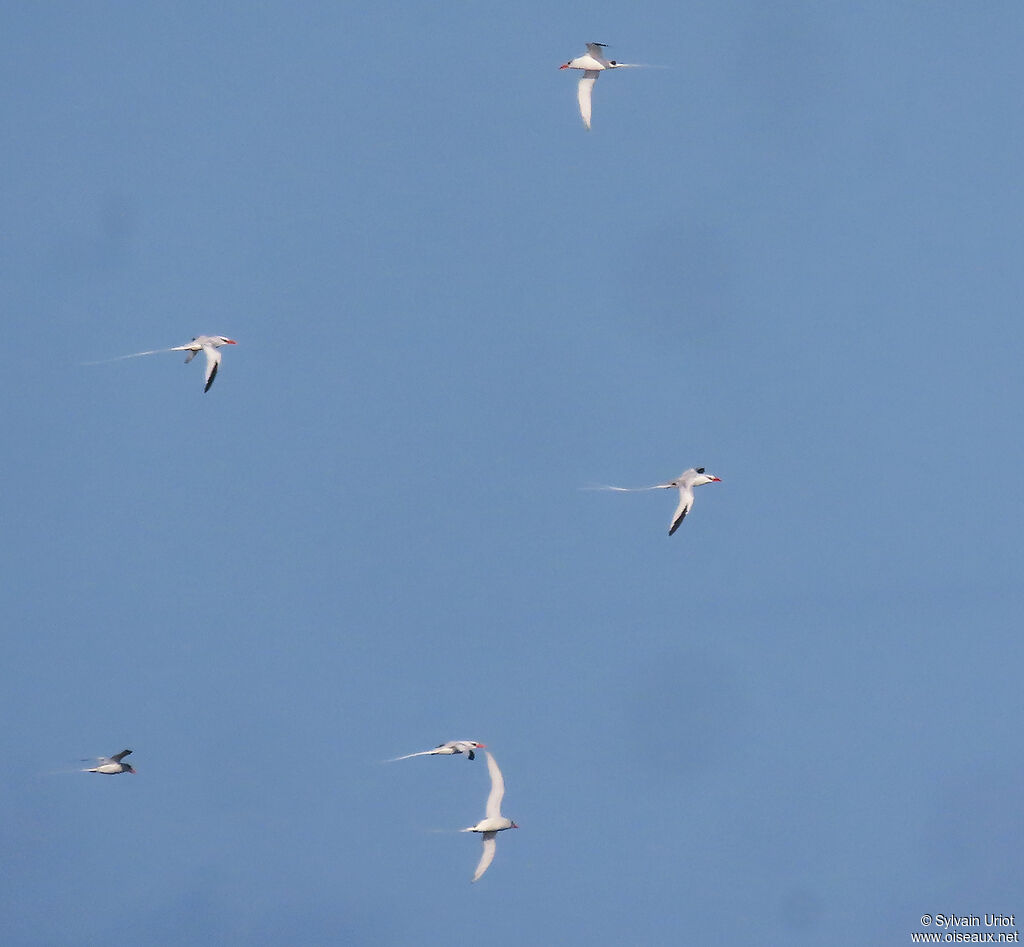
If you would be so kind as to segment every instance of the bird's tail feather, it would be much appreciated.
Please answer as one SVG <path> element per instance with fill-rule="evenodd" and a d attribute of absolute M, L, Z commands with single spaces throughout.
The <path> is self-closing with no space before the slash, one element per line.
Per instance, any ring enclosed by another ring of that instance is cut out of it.
<path fill-rule="evenodd" d="M 641 492 L 668 487 L 671 484 L 661 484 L 636 488 L 628 488 L 616 486 L 605 485 L 584 487 L 580 489 L 588 490 L 600 490 L 620 492 Z"/>
<path fill-rule="evenodd" d="M 97 365 L 110 363 L 115 361 L 172 351 L 176 349 L 170 348 L 144 351 L 101 360 L 84 362 L 79 364 L 86 365 Z"/>
<path fill-rule="evenodd" d="M 414 753 L 387 760 L 384 762 L 390 762 L 402 760 L 422 755 L 431 755 L 434 751 L 422 751 L 420 752 Z"/>

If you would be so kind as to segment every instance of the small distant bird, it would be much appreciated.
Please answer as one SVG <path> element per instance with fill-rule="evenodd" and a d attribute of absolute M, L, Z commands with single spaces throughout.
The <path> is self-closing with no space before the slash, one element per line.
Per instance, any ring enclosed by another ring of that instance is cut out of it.
<path fill-rule="evenodd" d="M 206 367 L 204 392 L 209 391 L 217 374 L 221 360 L 221 355 L 219 348 L 225 345 L 233 345 L 237 344 L 235 340 L 222 336 L 197 336 L 188 344 L 164 349 L 144 351 L 97 362 L 84 363 L 93 365 L 102 364 L 113 361 L 173 351 L 188 351 L 189 355 L 185 359 L 186 364 L 190 362 L 198 352 L 203 351 L 206 357 Z"/>
<path fill-rule="evenodd" d="M 237 344 L 236 341 L 222 336 L 200 336 L 194 338 L 191 343 L 171 348 L 170 351 L 188 351 L 189 355 L 185 359 L 186 364 L 192 360 L 199 351 L 203 351 L 206 357 L 206 367 L 204 393 L 208 392 L 213 383 L 218 372 L 221 359 L 220 347 L 228 344 L 232 345 Z"/>
<path fill-rule="evenodd" d="M 486 744 L 470 741 L 451 741 L 438 745 L 435 749 L 409 754 L 388 761 L 395 761 L 402 760 L 422 755 L 447 755 L 466 754 L 469 760 L 473 760 L 475 756 L 474 750 L 484 748 Z"/>
<path fill-rule="evenodd" d="M 705 467 L 687 469 L 676 479 L 669 482 L 642 488 L 626 488 L 614 486 L 599 488 L 621 492 L 639 492 L 657 489 L 677 488 L 680 493 L 680 499 L 672 520 L 669 531 L 669 536 L 673 535 L 692 508 L 694 497 L 692 488 L 712 482 L 721 482 L 719 477 L 706 473 Z"/>
<path fill-rule="evenodd" d="M 135 774 L 136 772 L 132 765 L 122 762 L 125 757 L 133 752 L 131 749 L 126 749 L 108 758 L 104 757 L 95 758 L 99 765 L 95 767 L 82 770 L 84 772 L 89 772 L 105 774 L 115 774 L 128 773 Z"/>
<path fill-rule="evenodd" d="M 603 53 L 606 44 L 596 43 L 586 43 L 587 54 L 571 60 L 560 66 L 559 69 L 577 69 L 585 71 L 579 81 L 577 94 L 580 111 L 585 127 L 589 130 L 591 126 L 591 100 L 593 87 L 601 71 L 612 69 L 635 67 L 639 64 L 628 64 L 606 59 Z"/>
<path fill-rule="evenodd" d="M 501 815 L 500 809 L 505 789 L 502 774 L 493 756 L 489 751 L 485 751 L 491 782 L 491 789 L 487 800 L 485 818 L 473 826 L 461 831 L 482 833 L 483 851 L 472 881 L 476 882 L 487 870 L 494 858 L 496 847 L 496 836 L 499 831 L 518 827 L 516 823 Z"/>

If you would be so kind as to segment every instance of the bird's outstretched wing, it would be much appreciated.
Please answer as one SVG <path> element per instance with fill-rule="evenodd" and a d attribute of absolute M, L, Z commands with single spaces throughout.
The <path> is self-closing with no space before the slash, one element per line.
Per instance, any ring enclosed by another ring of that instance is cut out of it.
<path fill-rule="evenodd" d="M 693 499 L 693 494 L 692 490 L 688 491 L 681 489 L 679 504 L 673 516 L 673 520 L 669 532 L 670 537 L 678 529 L 685 517 L 692 507 Z"/>
<path fill-rule="evenodd" d="M 491 831 L 483 833 L 482 837 L 483 843 L 483 849 L 480 860 L 476 868 L 472 882 L 476 882 L 485 873 L 492 862 L 496 851 L 496 832 Z"/>
<path fill-rule="evenodd" d="M 131 749 L 126 749 L 116 754 L 111 756 L 110 759 L 115 762 L 121 762 L 122 759 L 133 752 Z"/>
<path fill-rule="evenodd" d="M 597 70 L 586 70 L 579 81 L 577 94 L 579 107 L 583 122 L 588 131 L 591 127 L 592 101 L 592 89 L 599 75 Z"/>
<path fill-rule="evenodd" d="M 214 381 L 218 372 L 222 356 L 218 348 L 207 345 L 203 347 L 206 357 L 206 371 L 204 393 L 208 392 Z"/>
<path fill-rule="evenodd" d="M 500 810 L 505 788 L 502 774 L 493 756 L 489 751 L 485 751 L 491 782 L 491 787 L 486 806 L 486 818 L 500 818 Z"/>

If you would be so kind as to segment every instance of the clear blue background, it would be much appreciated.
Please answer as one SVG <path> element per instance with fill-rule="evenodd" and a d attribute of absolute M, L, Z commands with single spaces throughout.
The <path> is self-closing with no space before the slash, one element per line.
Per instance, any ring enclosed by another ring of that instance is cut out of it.
<path fill-rule="evenodd" d="M 7 3 L 0 39 L 5 143 L 0 199 L 4 373 L 2 792 L 0 916 L 10 945 L 100 943 L 118 926 L 133 944 L 904 944 L 924 913 L 1024 912 L 1020 545 L 1024 144 L 1021 102 L 1024 7 L 1007 2 L 483 3 Z M 487 742 L 506 773 L 505 813 L 522 827 L 501 835 L 491 871 L 471 887 L 480 840 L 454 831 L 483 817 L 487 767 L 460 757 L 381 762 L 452 738 Z M 670 67 L 604 75 L 595 87 L 593 132 L 581 127 L 572 74 L 557 69 L 596 39 L 617 59 Z M 676 536 L 666 535 L 675 495 L 585 492 L 587 484 L 656 484 L 695 464 L 717 473 Z M 93 366 L 84 362 L 185 342 L 200 332 L 235 337 L 211 392 L 179 352 Z M 75 774 L 76 759 L 132 747 L 137 777 Z"/>

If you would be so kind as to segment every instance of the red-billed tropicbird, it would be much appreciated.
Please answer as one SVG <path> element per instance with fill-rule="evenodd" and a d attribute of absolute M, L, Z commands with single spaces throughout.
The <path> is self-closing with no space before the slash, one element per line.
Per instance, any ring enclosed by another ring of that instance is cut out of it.
<path fill-rule="evenodd" d="M 670 536 L 676 531 L 692 507 L 694 498 L 693 488 L 702 485 L 712 482 L 720 482 L 720 478 L 706 473 L 705 467 L 687 469 L 676 479 L 669 482 L 642 488 L 626 488 L 614 486 L 598 488 L 622 492 L 639 492 L 658 489 L 678 488 L 680 495 L 679 503 L 673 516 L 669 531 Z"/>
<path fill-rule="evenodd" d="M 585 71 L 578 84 L 578 100 L 581 116 L 587 129 L 591 129 L 591 99 L 593 87 L 601 71 L 610 69 L 635 67 L 639 64 L 628 64 L 606 59 L 603 53 L 606 44 L 596 43 L 587 43 L 587 54 L 571 60 L 560 66 L 559 69 L 579 69 Z"/>
<path fill-rule="evenodd" d="M 496 836 L 499 831 L 518 827 L 516 823 L 501 815 L 501 804 L 505 789 L 502 774 L 492 754 L 485 750 L 491 782 L 491 789 L 487 800 L 485 818 L 473 826 L 461 831 L 482 833 L 483 851 L 472 881 L 476 882 L 486 872 L 494 857 L 496 848 Z"/>
<path fill-rule="evenodd" d="M 186 364 L 190 362 L 199 351 L 203 351 L 206 357 L 206 367 L 204 393 L 210 389 L 217 374 L 221 360 L 220 346 L 237 344 L 235 340 L 220 336 L 200 336 L 194 338 L 191 343 L 181 346 L 173 347 L 170 351 L 188 351 L 189 355 L 185 359 Z"/>
<path fill-rule="evenodd" d="M 99 765 L 95 767 L 82 770 L 84 772 L 90 772 L 104 774 L 118 774 L 126 772 L 133 774 L 136 772 L 132 765 L 122 762 L 124 757 L 134 752 L 130 749 L 126 749 L 108 758 L 104 757 L 95 758 Z"/>
<path fill-rule="evenodd" d="M 150 350 L 117 357 L 117 358 L 85 364 L 103 364 L 107 362 L 173 351 L 187 351 L 186 364 L 192 360 L 198 352 L 203 351 L 206 357 L 206 367 L 204 393 L 209 390 L 217 374 L 221 360 L 221 354 L 219 350 L 220 346 L 237 344 L 235 340 L 222 336 L 197 336 L 189 344 L 157 350 Z"/>
<path fill-rule="evenodd" d="M 445 755 L 466 754 L 469 760 L 473 760 L 475 756 L 474 750 L 486 747 L 482 743 L 471 741 L 451 741 L 438 745 L 435 749 L 409 754 L 388 761 L 395 761 L 402 760 L 422 755 Z"/>

